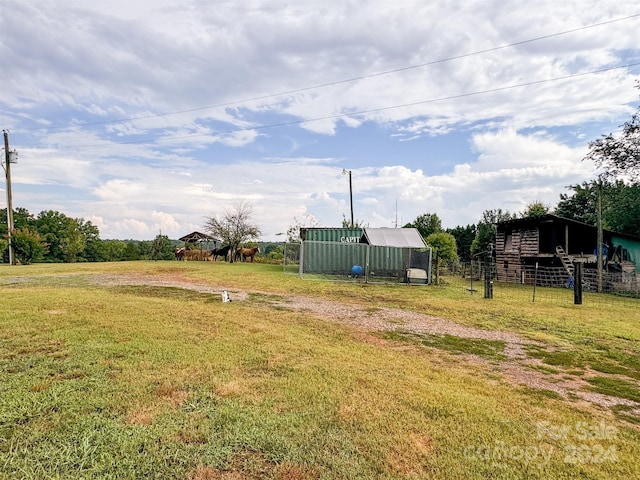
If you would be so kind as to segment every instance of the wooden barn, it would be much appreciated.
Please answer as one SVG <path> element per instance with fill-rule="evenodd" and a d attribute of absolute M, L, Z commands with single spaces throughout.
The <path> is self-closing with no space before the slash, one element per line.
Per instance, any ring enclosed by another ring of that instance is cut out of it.
<path fill-rule="evenodd" d="M 541 217 L 516 219 L 498 223 L 495 248 L 497 280 L 502 281 L 513 281 L 525 283 L 525 271 L 535 268 L 536 264 L 542 267 L 561 267 L 569 277 L 573 275 L 573 261 L 579 261 L 584 263 L 585 268 L 598 268 L 596 263 L 597 227 L 550 214 Z M 604 245 L 603 253 L 607 252 L 607 269 L 631 273 L 640 271 L 640 238 L 605 230 L 603 234 Z M 617 247 L 620 256 L 614 256 Z"/>

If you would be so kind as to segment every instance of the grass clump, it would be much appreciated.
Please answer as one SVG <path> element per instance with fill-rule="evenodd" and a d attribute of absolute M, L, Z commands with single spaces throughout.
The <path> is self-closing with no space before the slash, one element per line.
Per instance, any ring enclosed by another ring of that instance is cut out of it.
<path fill-rule="evenodd" d="M 640 388 L 634 383 L 621 379 L 613 377 L 603 377 L 599 376 L 597 377 L 588 378 L 587 380 L 592 386 L 593 391 L 606 395 L 631 400 L 640 403 Z"/>
<path fill-rule="evenodd" d="M 445 334 L 440 335 L 410 332 L 396 330 L 384 332 L 382 336 L 387 339 L 397 341 L 404 341 L 450 352 L 456 354 L 465 354 L 476 355 L 494 359 L 505 359 L 504 350 L 505 342 L 497 340 L 489 340 L 468 338 Z"/>

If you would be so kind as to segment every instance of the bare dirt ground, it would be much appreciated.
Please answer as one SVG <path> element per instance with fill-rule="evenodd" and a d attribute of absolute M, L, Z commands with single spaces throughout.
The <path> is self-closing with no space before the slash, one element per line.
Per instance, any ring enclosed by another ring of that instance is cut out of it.
<path fill-rule="evenodd" d="M 308 312 L 321 319 L 350 326 L 364 338 L 374 338 L 371 334 L 389 331 L 398 331 L 434 335 L 448 335 L 468 339 L 504 341 L 504 360 L 488 359 L 479 355 L 463 354 L 464 360 L 476 365 L 482 365 L 492 370 L 497 370 L 507 382 L 539 390 L 551 391 L 566 399 L 583 402 L 603 408 L 608 408 L 615 405 L 626 405 L 632 408 L 628 413 L 640 417 L 640 403 L 625 399 L 600 394 L 587 390 L 590 385 L 585 379 L 595 374 L 587 371 L 582 377 L 564 372 L 556 373 L 537 368 L 544 365 L 540 360 L 527 356 L 526 345 L 545 346 L 512 332 L 479 329 L 462 325 L 446 319 L 416 312 L 383 307 L 369 308 L 342 303 L 337 301 L 299 296 L 290 296 L 278 298 L 264 292 L 252 292 L 230 289 L 229 293 L 232 301 L 250 302 L 250 294 L 262 294 L 269 297 L 272 306 Z M 101 275 L 93 278 L 94 283 L 104 285 L 147 285 L 179 288 L 222 296 L 223 287 L 199 284 L 180 278 L 167 278 L 131 276 L 115 276 Z M 384 342 L 379 336 L 377 343 Z"/>

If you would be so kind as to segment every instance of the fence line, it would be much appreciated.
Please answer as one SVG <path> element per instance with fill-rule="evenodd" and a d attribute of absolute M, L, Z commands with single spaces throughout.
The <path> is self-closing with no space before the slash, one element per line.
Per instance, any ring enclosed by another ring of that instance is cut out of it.
<path fill-rule="evenodd" d="M 540 303 L 553 303 L 567 305 L 573 304 L 575 299 L 574 282 L 563 267 L 548 267 L 524 266 L 518 271 L 514 270 L 508 271 L 498 279 L 495 262 L 478 259 L 472 262 L 462 263 L 458 262 L 440 265 L 441 283 L 439 287 L 459 289 L 461 284 L 465 285 L 464 290 L 471 297 L 483 298 L 485 294 L 485 269 L 490 268 L 491 298 L 500 301 L 506 301 Z M 629 273 L 617 272 L 604 272 L 602 281 L 603 293 L 597 293 L 597 269 L 583 269 L 582 287 L 584 292 L 583 303 L 590 304 L 607 304 L 620 301 L 621 297 L 640 304 L 640 275 L 634 272 Z M 344 275 L 340 276 L 319 274 L 311 275 L 302 273 L 300 267 L 301 244 L 285 244 L 283 268 L 284 273 L 298 275 L 302 278 L 317 280 L 363 282 L 364 278 L 349 278 Z"/>

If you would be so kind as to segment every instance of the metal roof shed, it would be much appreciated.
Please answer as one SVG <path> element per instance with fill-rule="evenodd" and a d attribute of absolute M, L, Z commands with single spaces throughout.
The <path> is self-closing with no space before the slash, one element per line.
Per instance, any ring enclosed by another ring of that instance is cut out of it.
<path fill-rule="evenodd" d="M 431 275 L 431 248 L 426 245 L 418 230 L 414 228 L 384 228 L 365 228 L 360 241 L 369 245 L 367 255 L 367 279 L 377 276 L 394 277 L 403 277 L 407 283 L 430 283 Z"/>
<path fill-rule="evenodd" d="M 375 246 L 403 248 L 428 248 L 418 230 L 414 228 L 392 228 L 385 227 L 381 228 L 365 228 L 362 236 L 360 242 Z"/>

